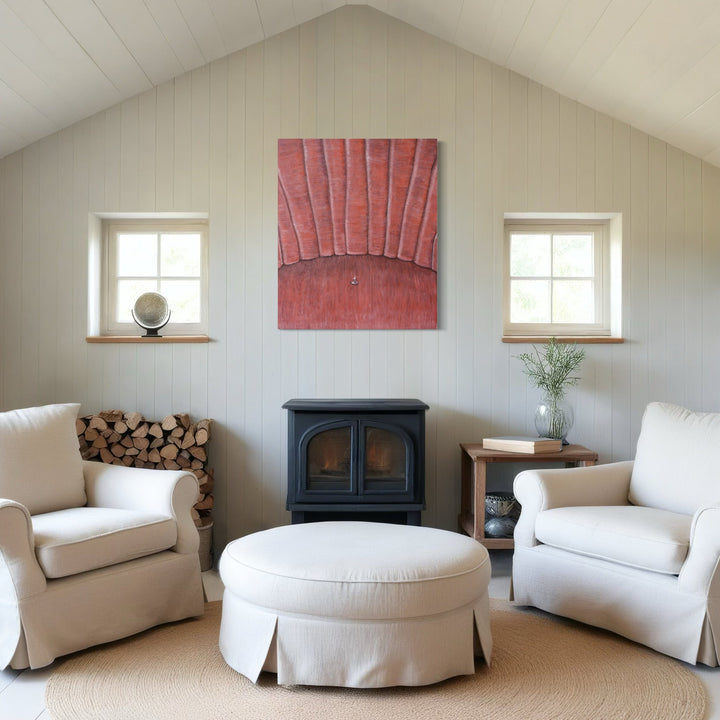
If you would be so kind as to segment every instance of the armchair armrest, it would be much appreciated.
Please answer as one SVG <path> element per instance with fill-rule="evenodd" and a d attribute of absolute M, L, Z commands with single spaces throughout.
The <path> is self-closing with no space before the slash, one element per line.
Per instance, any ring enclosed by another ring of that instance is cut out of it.
<path fill-rule="evenodd" d="M 691 527 L 689 548 L 688 555 L 679 575 L 679 586 L 682 591 L 690 593 L 700 593 L 707 596 L 712 595 L 720 599 L 720 576 L 716 578 L 720 555 L 720 507 L 711 506 L 698 509 L 694 515 Z"/>
<path fill-rule="evenodd" d="M 83 466 L 88 506 L 150 511 L 172 516 L 177 522 L 177 544 L 172 548 L 175 552 L 186 554 L 197 553 L 199 546 L 199 536 L 191 515 L 191 509 L 197 500 L 199 488 L 197 478 L 191 473 L 183 471 L 148 469 L 112 465 L 90 461 L 83 461 Z"/>
<path fill-rule="evenodd" d="M 514 481 L 514 493 L 522 507 L 521 514 L 515 529 L 514 537 L 516 545 L 532 546 L 537 544 L 534 532 L 536 518 L 539 512 L 555 507 L 582 506 L 628 505 L 628 493 L 633 460 L 614 463 L 584 467 L 534 470 L 527 470 L 518 474 Z"/>
<path fill-rule="evenodd" d="M 8 499 L 0 499 L 0 554 L 9 574 L 16 601 L 43 592 L 46 588 L 46 578 L 36 559 L 34 544 L 34 537 L 30 514 L 24 505 Z M 7 600 L 5 584 L 0 577 L 0 604 L 4 605 Z"/>
<path fill-rule="evenodd" d="M 22 633 L 19 604 L 21 600 L 46 591 L 46 579 L 36 559 L 34 548 L 34 538 L 30 515 L 26 507 L 12 500 L 0 498 L 0 670 L 6 668 L 10 663 L 17 649 Z"/>

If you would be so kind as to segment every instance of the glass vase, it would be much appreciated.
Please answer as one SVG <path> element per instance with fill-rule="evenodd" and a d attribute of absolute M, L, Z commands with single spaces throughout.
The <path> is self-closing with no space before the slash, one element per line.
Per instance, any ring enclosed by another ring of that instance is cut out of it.
<path fill-rule="evenodd" d="M 536 409 L 534 420 L 536 430 L 540 437 L 547 437 L 555 439 L 561 439 L 564 445 L 568 445 L 567 436 L 574 423 L 574 412 L 571 405 L 562 398 L 555 398 L 545 396 Z"/>

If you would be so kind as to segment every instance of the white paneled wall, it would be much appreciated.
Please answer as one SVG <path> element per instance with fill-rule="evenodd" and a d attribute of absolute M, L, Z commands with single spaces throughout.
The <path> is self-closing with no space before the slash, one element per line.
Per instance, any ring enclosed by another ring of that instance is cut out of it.
<path fill-rule="evenodd" d="M 550 90 L 364 6 L 348 6 L 185 75 L 79 123 L 0 161 L 0 408 L 80 400 L 86 413 L 113 408 L 140 411 L 152 418 L 183 411 L 215 420 L 211 457 L 217 479 L 215 521 L 217 545 L 251 531 L 288 522 L 285 510 L 286 424 L 282 403 L 292 397 L 417 397 L 428 403 L 426 524 L 454 529 L 459 506 L 459 444 L 491 433 L 530 432 L 537 392 L 528 386 L 516 356 L 527 346 L 501 344 L 501 266 L 504 211 L 618 211 L 624 218 L 624 345 L 588 345 L 582 381 L 572 394 L 578 420 L 570 439 L 598 449 L 603 461 L 632 457 L 643 408 L 649 400 L 669 400 L 697 409 L 720 409 L 720 170 Z M 438 137 L 440 169 L 439 329 L 435 331 L 277 331 L 276 141 L 280 137 L 371 137 Z M 86 345 L 88 214 L 95 211 L 208 211 L 210 218 L 210 344 Z"/>

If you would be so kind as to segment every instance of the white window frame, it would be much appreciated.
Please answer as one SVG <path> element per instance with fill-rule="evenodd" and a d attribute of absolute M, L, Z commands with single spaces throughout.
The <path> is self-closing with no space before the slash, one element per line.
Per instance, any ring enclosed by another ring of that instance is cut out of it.
<path fill-rule="evenodd" d="M 100 281 L 98 291 L 100 303 L 99 322 L 100 336 L 116 336 L 135 335 L 141 330 L 135 322 L 123 323 L 117 322 L 115 310 L 117 285 L 115 241 L 118 234 L 130 232 L 145 233 L 156 233 L 161 232 L 176 233 L 191 232 L 200 234 L 201 244 L 200 301 L 201 318 L 199 323 L 183 323 L 173 322 L 172 309 L 169 323 L 160 330 L 161 335 L 170 336 L 185 336 L 206 335 L 208 331 L 208 224 L 206 219 L 198 217 L 159 217 L 115 216 L 102 217 L 100 251 Z"/>
<path fill-rule="evenodd" d="M 503 336 L 509 338 L 588 337 L 603 338 L 620 337 L 621 251 L 622 217 L 619 213 L 582 215 L 576 214 L 545 214 L 534 216 L 523 214 L 506 214 L 504 229 L 503 295 Z M 573 234 L 591 232 L 594 237 L 594 261 L 595 323 L 513 323 L 510 319 L 511 287 L 510 264 L 510 238 L 512 233 L 537 234 Z"/>

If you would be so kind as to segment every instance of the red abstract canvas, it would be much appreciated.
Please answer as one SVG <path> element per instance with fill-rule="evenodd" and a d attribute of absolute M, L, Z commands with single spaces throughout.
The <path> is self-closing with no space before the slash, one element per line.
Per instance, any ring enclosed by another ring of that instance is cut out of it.
<path fill-rule="evenodd" d="M 278 143 L 278 327 L 282 329 L 404 329 L 437 327 L 437 139 L 280 139 Z"/>

